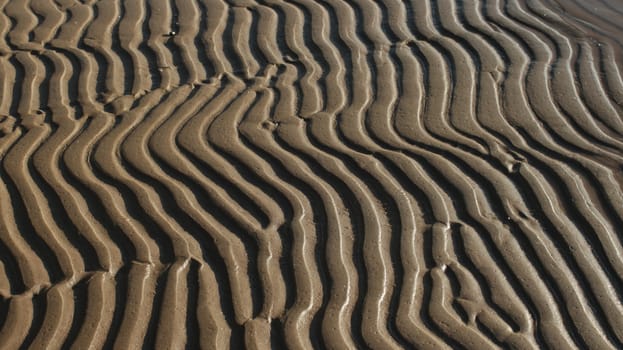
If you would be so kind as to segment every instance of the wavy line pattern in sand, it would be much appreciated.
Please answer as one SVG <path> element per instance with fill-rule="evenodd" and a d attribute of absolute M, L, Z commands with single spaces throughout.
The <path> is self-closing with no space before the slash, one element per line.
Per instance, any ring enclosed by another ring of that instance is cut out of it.
<path fill-rule="evenodd" d="M 0 9 L 0 349 L 275 348 L 388 349 L 591 348 L 623 348 L 623 118 L 623 4 L 616 0 L 475 0 L 353 0 L 210 0 L 140 1 L 3 0 Z"/>

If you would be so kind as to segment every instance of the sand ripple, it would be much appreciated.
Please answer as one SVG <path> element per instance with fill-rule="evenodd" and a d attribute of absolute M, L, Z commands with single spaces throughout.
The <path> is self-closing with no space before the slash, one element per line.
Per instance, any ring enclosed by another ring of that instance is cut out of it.
<path fill-rule="evenodd" d="M 623 347 L 623 82 L 623 3 L 617 0 L 350 0 L 100 0 L 1 0 L 0 13 L 0 349 L 179 349 L 268 348 L 395 349 L 486 349 L 495 348 L 614 349 Z"/>

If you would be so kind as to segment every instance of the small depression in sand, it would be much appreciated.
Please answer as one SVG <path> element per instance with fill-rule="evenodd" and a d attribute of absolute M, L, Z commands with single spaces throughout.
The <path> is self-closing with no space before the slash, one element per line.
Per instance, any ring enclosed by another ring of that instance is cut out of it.
<path fill-rule="evenodd" d="M 623 340 L 623 0 L 0 0 L 0 349 L 403 349 L 621 349 Z"/>

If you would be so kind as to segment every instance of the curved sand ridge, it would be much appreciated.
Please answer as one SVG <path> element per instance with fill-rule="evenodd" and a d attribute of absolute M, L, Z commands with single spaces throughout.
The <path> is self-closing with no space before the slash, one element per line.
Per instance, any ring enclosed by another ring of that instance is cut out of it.
<path fill-rule="evenodd" d="M 609 349 L 623 348 L 623 173 L 623 3 L 618 0 L 410 0 L 230 0 L 104 0 L 98 1 L 2 0 L 0 10 L 0 349 L 95 349 L 266 348 L 397 349 L 584 348 Z"/>

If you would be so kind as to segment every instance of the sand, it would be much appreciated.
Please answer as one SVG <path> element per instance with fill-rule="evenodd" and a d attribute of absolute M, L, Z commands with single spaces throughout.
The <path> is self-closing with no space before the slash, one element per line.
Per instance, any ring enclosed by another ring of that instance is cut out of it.
<path fill-rule="evenodd" d="M 617 0 L 118 0 L 0 0 L 0 349 L 401 349 L 623 349 L 623 2 Z"/>

